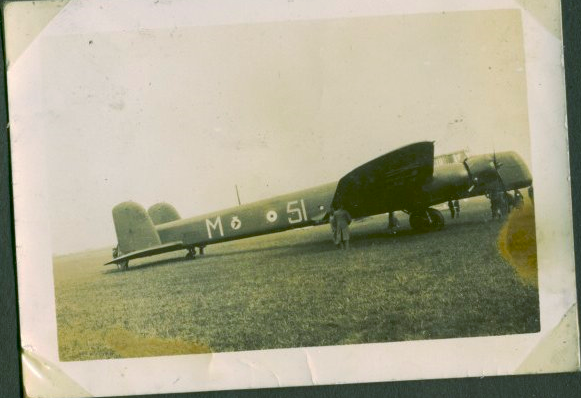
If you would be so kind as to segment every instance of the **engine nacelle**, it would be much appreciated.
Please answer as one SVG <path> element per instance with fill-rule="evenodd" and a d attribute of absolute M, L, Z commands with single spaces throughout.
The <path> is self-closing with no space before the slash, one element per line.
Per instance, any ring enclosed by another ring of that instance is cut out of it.
<path fill-rule="evenodd" d="M 490 186 L 499 184 L 497 169 L 496 169 L 493 155 L 487 155 L 478 155 L 467 158 L 464 162 L 466 168 L 469 174 L 473 186 L 476 187 Z"/>
<path fill-rule="evenodd" d="M 511 151 L 509 152 L 501 152 L 496 154 L 482 155 L 474 156 L 466 159 L 464 163 L 469 173 L 472 185 L 480 190 L 512 190 L 526 187 L 532 185 L 532 178 L 529 170 L 523 160 L 517 153 Z"/>

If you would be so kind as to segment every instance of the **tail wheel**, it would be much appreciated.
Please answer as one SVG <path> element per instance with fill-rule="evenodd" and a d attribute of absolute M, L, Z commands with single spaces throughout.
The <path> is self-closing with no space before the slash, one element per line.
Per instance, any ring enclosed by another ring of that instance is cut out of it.
<path fill-rule="evenodd" d="M 117 265 L 118 269 L 121 271 L 125 271 L 129 268 L 128 267 L 129 260 L 123 260 L 125 261 L 118 262 Z"/>
<path fill-rule="evenodd" d="M 194 247 L 190 247 L 186 250 L 188 250 L 188 253 L 187 253 L 185 258 L 190 260 L 191 259 L 195 259 L 196 253 L 196 248 Z"/>

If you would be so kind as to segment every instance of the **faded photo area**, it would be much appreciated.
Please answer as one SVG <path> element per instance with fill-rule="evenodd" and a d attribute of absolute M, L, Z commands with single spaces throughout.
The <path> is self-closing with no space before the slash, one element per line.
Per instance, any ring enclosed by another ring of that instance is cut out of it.
<path fill-rule="evenodd" d="M 525 62 L 520 10 L 504 10 L 198 27 L 161 30 L 143 29 L 45 37 L 39 77 L 43 107 L 35 117 L 43 122 L 40 138 L 49 156 L 37 160 L 45 165 L 52 241 L 59 352 L 61 362 L 102 359 L 534 333 L 540 329 Z"/>

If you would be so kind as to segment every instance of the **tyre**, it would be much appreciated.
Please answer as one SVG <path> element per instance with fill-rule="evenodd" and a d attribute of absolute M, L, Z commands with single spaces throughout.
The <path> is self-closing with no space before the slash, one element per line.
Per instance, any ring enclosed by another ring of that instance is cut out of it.
<path fill-rule="evenodd" d="M 439 211 L 435 209 L 429 208 L 428 209 L 421 211 L 414 212 L 410 214 L 409 222 L 411 227 L 416 230 L 421 231 L 439 230 L 443 228 L 445 223 L 443 214 Z"/>
<path fill-rule="evenodd" d="M 419 212 L 414 212 L 410 214 L 409 221 L 410 225 L 414 230 L 421 231 L 426 231 L 430 229 L 430 220 L 426 211 L 417 211 Z"/>
<path fill-rule="evenodd" d="M 427 210 L 427 214 L 430 219 L 430 229 L 435 230 L 440 230 L 444 227 L 445 223 L 445 220 L 443 214 L 439 211 L 435 209 L 430 208 L 428 209 Z"/>

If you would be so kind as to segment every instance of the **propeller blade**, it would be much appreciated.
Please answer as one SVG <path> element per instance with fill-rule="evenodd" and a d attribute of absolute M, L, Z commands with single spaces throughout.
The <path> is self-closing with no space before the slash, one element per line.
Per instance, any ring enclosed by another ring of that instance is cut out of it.
<path fill-rule="evenodd" d="M 500 167 L 502 166 L 502 163 L 499 163 L 497 159 L 496 153 L 495 149 L 493 152 L 493 165 L 497 175 L 498 179 L 503 191 L 506 192 L 506 187 L 502 178 L 499 172 Z"/>

